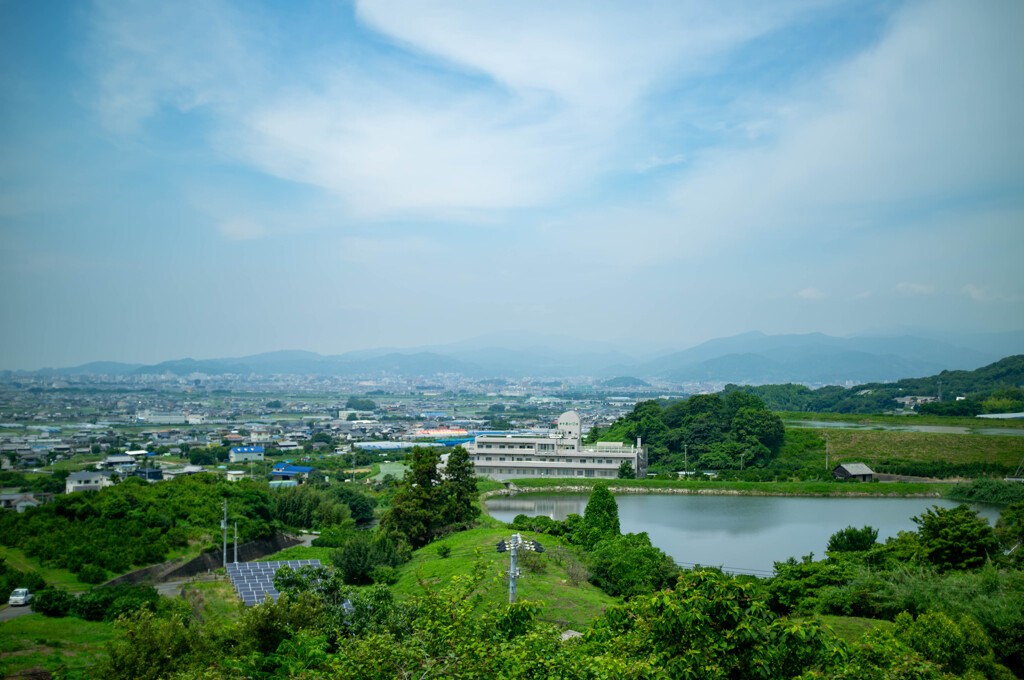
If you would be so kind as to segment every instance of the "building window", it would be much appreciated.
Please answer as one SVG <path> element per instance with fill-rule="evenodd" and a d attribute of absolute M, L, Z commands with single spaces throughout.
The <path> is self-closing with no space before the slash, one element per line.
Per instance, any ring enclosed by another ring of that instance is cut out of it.
<path fill-rule="evenodd" d="M 503 462 L 505 461 L 505 457 L 499 457 L 498 461 Z"/>

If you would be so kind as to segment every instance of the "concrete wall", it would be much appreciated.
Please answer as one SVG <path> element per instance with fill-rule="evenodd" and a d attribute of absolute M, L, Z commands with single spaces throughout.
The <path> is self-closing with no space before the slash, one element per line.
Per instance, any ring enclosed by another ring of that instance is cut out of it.
<path fill-rule="evenodd" d="M 222 549 L 206 552 L 187 562 L 183 562 L 179 559 L 140 569 L 117 577 L 103 585 L 112 585 L 122 583 L 158 583 L 178 579 L 184 579 L 222 567 Z M 301 538 L 279 533 L 270 539 L 245 543 L 238 546 L 238 562 L 255 560 L 301 543 Z M 233 545 L 228 544 L 228 561 L 233 561 L 234 557 Z"/>

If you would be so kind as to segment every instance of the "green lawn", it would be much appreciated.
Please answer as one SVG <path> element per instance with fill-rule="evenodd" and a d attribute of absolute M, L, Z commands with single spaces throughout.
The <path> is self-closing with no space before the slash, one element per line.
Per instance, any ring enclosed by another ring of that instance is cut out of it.
<path fill-rule="evenodd" d="M 377 481 L 383 480 L 386 475 L 390 474 L 397 480 L 402 479 L 409 468 L 405 463 L 397 462 L 387 462 L 385 463 L 379 463 L 379 472 L 370 479 Z"/>
<path fill-rule="evenodd" d="M 482 585 L 482 608 L 494 610 L 506 604 L 508 599 L 508 584 L 504 577 L 509 567 L 509 553 L 498 553 L 495 548 L 498 541 L 509 536 L 510 532 L 498 524 L 457 533 L 435 542 L 415 552 L 411 561 L 399 568 L 399 579 L 393 588 L 397 595 L 411 596 L 423 593 L 421 582 L 431 588 L 446 585 L 454 574 L 470 574 L 475 560 L 484 560 L 487 575 Z M 530 555 L 520 566 L 522 575 L 517 584 L 517 599 L 534 601 L 544 605 L 539 618 L 579 629 L 586 627 L 607 607 L 620 602 L 585 581 L 573 586 L 564 567 L 553 554 L 567 549 L 557 537 L 523 532 L 523 538 L 539 541 L 549 552 Z M 452 552 L 446 559 L 438 554 L 438 546 L 448 546 Z"/>
<path fill-rule="evenodd" d="M 876 627 L 888 627 L 893 624 L 888 621 L 859 617 L 850 617 L 823 615 L 818 617 L 841 639 L 850 644 L 856 643 L 866 633 Z"/>
<path fill-rule="evenodd" d="M 113 637 L 114 632 L 112 623 L 85 621 L 74 617 L 58 618 L 49 618 L 39 614 L 31 614 L 0 623 L 0 672 L 5 678 L 26 669 L 41 668 L 54 673 L 65 668 L 64 678 L 90 678 L 95 676 L 90 671 L 104 652 L 104 644 Z"/>

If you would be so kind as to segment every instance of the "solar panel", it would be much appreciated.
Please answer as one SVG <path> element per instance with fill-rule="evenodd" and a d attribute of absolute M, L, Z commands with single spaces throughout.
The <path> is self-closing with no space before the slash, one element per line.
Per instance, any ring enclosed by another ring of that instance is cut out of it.
<path fill-rule="evenodd" d="M 269 599 L 276 601 L 281 593 L 274 587 L 273 580 L 277 571 L 284 565 L 296 570 L 303 566 L 311 566 L 318 567 L 322 566 L 317 558 L 308 560 L 295 560 L 264 562 L 240 563 L 232 563 L 227 566 L 226 571 L 236 592 L 246 606 L 253 606 Z"/>

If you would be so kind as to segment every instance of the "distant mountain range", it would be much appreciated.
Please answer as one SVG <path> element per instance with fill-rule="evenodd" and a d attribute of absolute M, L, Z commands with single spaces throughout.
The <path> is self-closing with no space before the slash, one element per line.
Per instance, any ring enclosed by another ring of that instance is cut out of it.
<path fill-rule="evenodd" d="M 726 382 L 753 384 L 785 383 L 828 384 L 883 382 L 931 375 L 944 370 L 971 370 L 991 363 L 1005 356 L 1024 353 L 1024 332 L 955 336 L 956 343 L 941 338 L 906 335 L 839 337 L 818 334 L 767 335 L 758 331 L 711 340 L 685 350 L 638 357 L 598 341 L 581 341 L 562 337 L 521 334 L 488 336 L 451 344 L 410 349 L 365 350 L 330 356 L 299 350 L 269 352 L 244 357 L 202 360 L 182 359 L 147 365 L 112 362 L 95 362 L 71 368 L 45 369 L 31 373 L 57 375 L 105 374 L 109 375 L 194 374 L 369 376 L 387 374 L 416 377 L 452 372 L 475 378 L 495 377 L 511 378 L 588 376 L 605 379 L 628 375 L 638 384 L 643 380 L 682 382 Z"/>

